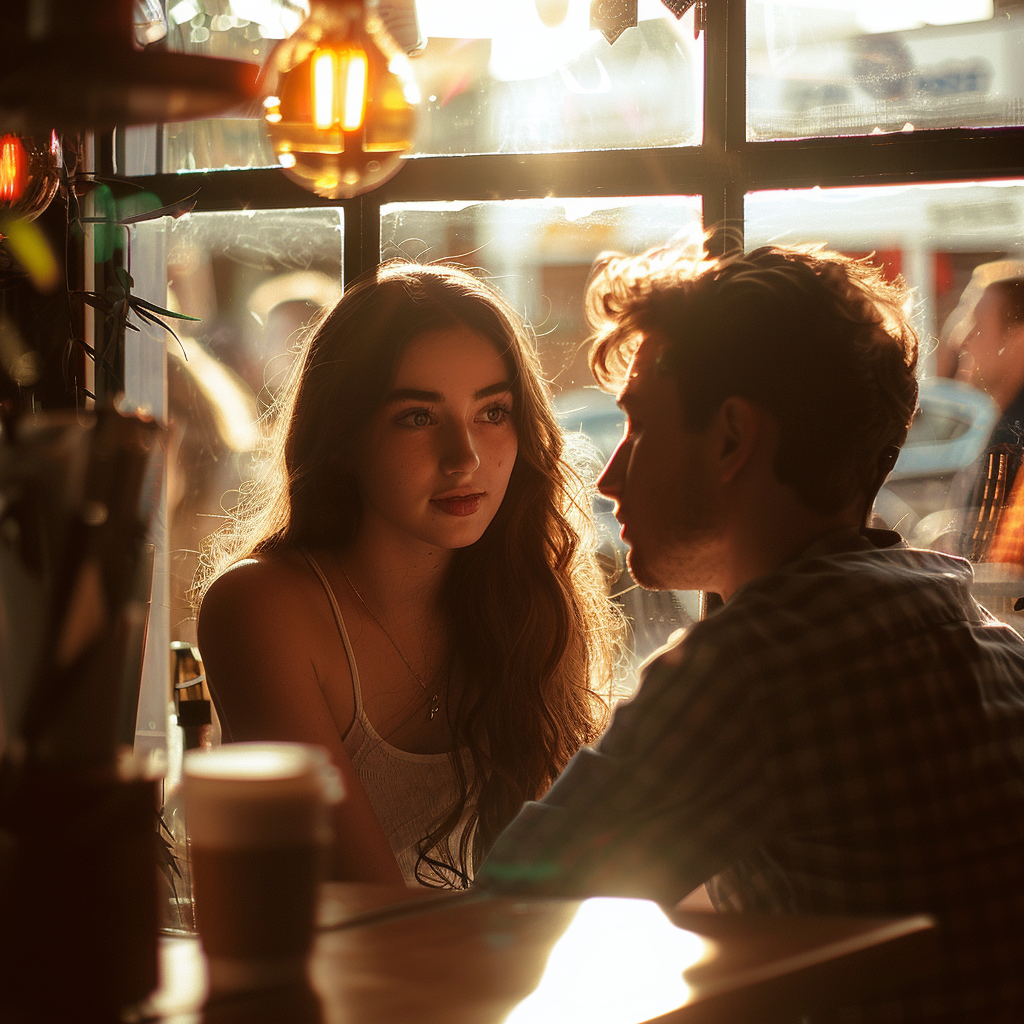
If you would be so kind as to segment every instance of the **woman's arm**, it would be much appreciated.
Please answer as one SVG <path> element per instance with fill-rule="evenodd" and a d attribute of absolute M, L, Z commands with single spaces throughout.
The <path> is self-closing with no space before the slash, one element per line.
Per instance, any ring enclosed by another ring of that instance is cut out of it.
<path fill-rule="evenodd" d="M 226 741 L 274 740 L 312 743 L 326 748 L 342 777 L 346 794 L 334 817 L 335 838 L 331 877 L 342 880 L 405 884 L 392 850 L 343 745 L 319 685 L 315 658 L 316 640 L 309 605 L 293 567 L 268 562 L 246 561 L 214 581 L 202 603 L 198 623 L 199 647 Z"/>

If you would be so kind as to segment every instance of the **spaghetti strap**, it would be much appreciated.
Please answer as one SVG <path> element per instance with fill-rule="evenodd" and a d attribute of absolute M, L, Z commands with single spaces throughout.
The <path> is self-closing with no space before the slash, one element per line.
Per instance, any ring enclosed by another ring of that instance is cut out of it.
<path fill-rule="evenodd" d="M 333 590 L 321 568 L 311 554 L 306 549 L 300 549 L 303 555 L 318 578 L 328 598 L 332 611 L 346 654 L 352 681 L 355 713 L 353 723 L 362 717 L 361 689 L 357 665 L 353 650 L 341 610 Z"/>
<path fill-rule="evenodd" d="M 310 553 L 300 548 L 328 598 L 347 657 L 352 679 L 355 712 L 351 724 L 341 738 L 346 752 L 392 847 L 406 881 L 411 884 L 422 884 L 418 874 L 424 840 L 455 810 L 459 809 L 460 819 L 456 828 L 444 841 L 443 854 L 432 848 L 423 863 L 433 876 L 439 869 L 430 869 L 435 853 L 445 863 L 458 864 L 460 844 L 466 833 L 471 847 L 474 824 L 464 802 L 465 796 L 459 778 L 472 779 L 474 775 L 472 758 L 464 747 L 456 753 L 416 753 L 402 750 L 381 737 L 368 719 L 363 708 L 360 682 L 352 645 L 337 598 L 324 572 Z M 462 761 L 462 774 L 457 774 L 453 761 L 457 755 Z M 435 877 L 452 884 L 447 872 L 442 872 Z"/>

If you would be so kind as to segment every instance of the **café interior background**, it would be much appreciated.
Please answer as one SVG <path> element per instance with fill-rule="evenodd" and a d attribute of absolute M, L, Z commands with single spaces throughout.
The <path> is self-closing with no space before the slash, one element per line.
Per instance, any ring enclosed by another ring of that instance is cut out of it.
<path fill-rule="evenodd" d="M 707 227 L 725 226 L 710 245 L 816 242 L 877 260 L 889 275 L 903 274 L 914 289 L 915 317 L 924 341 L 921 417 L 879 505 L 880 515 L 918 544 L 947 543 L 997 414 L 985 394 L 944 376 L 938 343 L 962 328 L 962 300 L 979 266 L 1024 259 L 1024 3 L 1009 0 L 804 0 L 800 2 L 703 0 L 678 17 L 660 0 L 638 0 L 635 23 L 612 42 L 590 24 L 590 0 L 393 0 L 381 0 L 402 23 L 420 101 L 416 136 L 399 172 L 372 191 L 348 199 L 317 195 L 281 172 L 258 98 L 217 116 L 95 132 L 88 154 L 128 214 L 148 195 L 151 208 L 193 197 L 191 213 L 136 223 L 114 258 L 130 262 L 134 293 L 157 306 L 199 319 L 173 322 L 180 344 L 149 321 L 127 338 L 123 369 L 125 404 L 172 423 L 161 512 L 154 531 L 157 559 L 135 745 L 143 752 L 165 747 L 169 643 L 196 638 L 187 595 L 203 538 L 217 526 L 258 463 L 258 441 L 304 324 L 350 280 L 383 258 L 452 259 L 481 270 L 535 326 L 546 373 L 567 429 L 586 433 L 594 466 L 610 453 L 622 425 L 613 402 L 594 390 L 586 366 L 582 293 L 592 261 L 606 250 L 635 252 L 670 239 L 693 244 Z M 309 13 L 304 0 L 156 0 L 135 5 L 157 25 L 151 49 L 262 63 Z M 624 572 L 610 583 L 634 621 L 635 663 L 698 613 L 697 594 L 637 594 Z M 83 401 L 67 377 L 90 372 L 81 352 L 44 351 L 31 402 L 46 409 Z M 979 597 L 1011 622 L 1017 567 L 979 565 Z M 596 500 L 608 562 L 623 562 L 607 503 Z M 40 307 L 5 295 L 7 306 L 29 320 Z M 59 236 L 65 215 L 54 206 L 40 222 Z M 80 241 L 80 259 L 87 267 L 99 250 Z"/>

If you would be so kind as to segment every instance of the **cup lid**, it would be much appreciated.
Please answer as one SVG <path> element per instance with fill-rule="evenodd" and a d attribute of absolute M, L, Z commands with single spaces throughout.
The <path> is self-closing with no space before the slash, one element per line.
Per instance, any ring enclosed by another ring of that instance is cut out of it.
<path fill-rule="evenodd" d="M 330 763 L 325 748 L 307 744 L 282 742 L 239 742 L 225 744 L 209 750 L 191 751 L 185 754 L 183 766 L 186 775 L 196 778 L 228 780 L 266 780 L 299 778 L 311 772 L 320 772 Z"/>

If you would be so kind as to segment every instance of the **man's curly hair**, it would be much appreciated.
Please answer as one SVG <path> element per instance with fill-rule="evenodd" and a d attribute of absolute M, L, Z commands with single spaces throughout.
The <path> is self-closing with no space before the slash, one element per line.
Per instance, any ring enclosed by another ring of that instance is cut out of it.
<path fill-rule="evenodd" d="M 728 396 L 743 396 L 771 413 L 781 426 L 774 467 L 778 479 L 792 487 L 807 507 L 826 515 L 863 499 L 869 506 L 904 442 L 917 405 L 918 337 L 905 312 L 909 292 L 902 278 L 888 283 L 877 266 L 817 247 L 762 247 L 747 254 L 713 259 L 663 247 L 634 257 L 604 256 L 597 264 L 587 289 L 587 316 L 594 331 L 590 362 L 596 378 L 609 391 L 620 387 L 633 356 L 645 336 L 655 333 L 667 342 L 659 367 L 677 381 L 686 427 L 703 430 Z"/>

